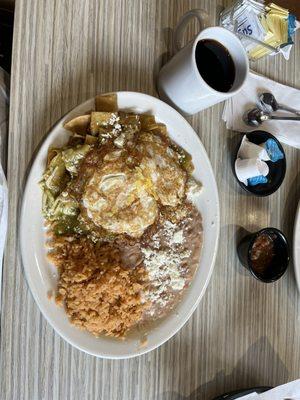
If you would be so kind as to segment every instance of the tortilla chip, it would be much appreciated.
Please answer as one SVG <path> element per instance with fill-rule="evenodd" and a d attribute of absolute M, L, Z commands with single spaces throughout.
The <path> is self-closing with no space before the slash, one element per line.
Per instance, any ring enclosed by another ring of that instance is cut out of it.
<path fill-rule="evenodd" d="M 148 127 L 151 126 L 156 123 L 155 118 L 153 115 L 142 114 L 138 117 L 140 117 L 141 126 L 141 130 L 148 130 Z"/>
<path fill-rule="evenodd" d="M 71 136 L 68 142 L 68 146 L 74 146 L 81 145 L 85 143 L 85 137 L 83 135 L 73 134 L 75 135 Z"/>
<path fill-rule="evenodd" d="M 61 152 L 61 149 L 58 149 L 51 147 L 48 149 L 47 160 L 47 166 L 48 166 L 52 159 L 60 152 Z"/>
<path fill-rule="evenodd" d="M 113 123 L 114 119 L 118 116 L 115 113 L 111 112 L 102 112 L 96 111 L 98 112 L 92 112 L 91 115 L 90 127 L 90 131 L 92 135 L 97 135 L 102 129 L 110 131 L 113 127 Z"/>
<path fill-rule="evenodd" d="M 148 125 L 147 130 L 148 131 L 152 133 L 157 134 L 164 136 L 168 136 L 166 125 L 161 123 L 155 123 L 151 125 Z"/>
<path fill-rule="evenodd" d="M 104 95 L 99 95 L 95 97 L 95 107 L 96 111 L 114 112 L 118 112 L 117 95 L 114 93 L 110 94 Z"/>
<path fill-rule="evenodd" d="M 85 140 L 85 144 L 91 145 L 97 143 L 98 141 L 97 137 L 90 135 L 86 135 Z"/>
<path fill-rule="evenodd" d="M 121 124 L 124 133 L 135 133 L 140 131 L 141 126 L 140 119 L 140 115 L 138 114 L 131 113 L 120 111 L 119 112 L 119 124 Z"/>
<path fill-rule="evenodd" d="M 82 135 L 86 135 L 88 129 L 90 124 L 91 118 L 90 114 L 88 115 L 84 115 L 76 117 L 73 119 L 65 123 L 64 126 L 65 129 L 78 134 Z"/>

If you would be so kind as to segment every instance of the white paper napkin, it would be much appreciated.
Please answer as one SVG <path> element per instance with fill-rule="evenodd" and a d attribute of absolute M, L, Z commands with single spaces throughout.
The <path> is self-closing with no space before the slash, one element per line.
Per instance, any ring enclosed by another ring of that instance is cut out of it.
<path fill-rule="evenodd" d="M 262 394 L 256 394 L 252 393 L 252 394 L 241 397 L 239 400 L 300 400 L 300 379 L 297 380 L 275 388 Z"/>
<path fill-rule="evenodd" d="M 258 95 L 264 92 L 272 92 L 279 103 L 287 105 L 300 110 L 300 90 L 287 86 L 281 84 L 265 77 L 250 72 L 248 79 L 239 93 L 226 101 L 222 117 L 226 124 L 227 129 L 243 132 L 248 132 L 258 129 L 265 130 L 277 137 L 282 142 L 300 149 L 300 121 L 280 121 L 270 120 L 266 121 L 258 128 L 247 126 L 242 119 L 243 114 L 248 110 L 256 107 L 258 100 Z M 277 111 L 277 115 L 286 115 L 286 113 L 281 111 Z"/>

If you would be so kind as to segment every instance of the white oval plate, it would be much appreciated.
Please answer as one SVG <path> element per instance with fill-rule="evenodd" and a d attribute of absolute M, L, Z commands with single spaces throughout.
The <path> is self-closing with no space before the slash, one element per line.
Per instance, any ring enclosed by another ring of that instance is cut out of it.
<path fill-rule="evenodd" d="M 58 122 L 50 132 L 38 151 L 28 176 L 23 198 L 20 220 L 20 238 L 21 252 L 24 269 L 28 283 L 34 298 L 44 316 L 57 332 L 67 341 L 79 349 L 96 356 L 106 358 L 128 358 L 143 354 L 158 347 L 174 335 L 184 324 L 194 311 L 205 291 L 212 273 L 218 245 L 220 218 L 218 192 L 214 175 L 208 156 L 200 140 L 193 129 L 179 113 L 163 102 L 151 96 L 134 92 L 117 92 L 119 109 L 124 109 L 139 113 L 152 113 L 158 121 L 166 124 L 170 137 L 192 155 L 195 168 L 194 177 L 203 183 L 203 188 L 197 206 L 201 213 L 203 218 L 204 239 L 202 252 L 198 268 L 191 285 L 183 299 L 174 312 L 160 322 L 154 329 L 149 332 L 147 344 L 141 348 L 138 338 L 132 338 L 121 341 L 103 336 L 98 338 L 71 325 L 63 309 L 56 306 L 55 302 L 47 297 L 49 291 L 55 289 L 57 281 L 56 269 L 47 261 L 46 256 L 44 222 L 41 212 L 42 196 L 41 190 L 38 184 L 45 169 L 47 152 L 50 145 L 60 146 L 66 143 L 70 133 L 63 128 L 64 121 L 83 114 L 94 108 L 94 97 L 75 108 Z"/>
<path fill-rule="evenodd" d="M 296 216 L 295 221 L 294 229 L 293 244 L 293 260 L 295 275 L 299 292 L 300 292 L 300 202 L 299 202 Z"/>

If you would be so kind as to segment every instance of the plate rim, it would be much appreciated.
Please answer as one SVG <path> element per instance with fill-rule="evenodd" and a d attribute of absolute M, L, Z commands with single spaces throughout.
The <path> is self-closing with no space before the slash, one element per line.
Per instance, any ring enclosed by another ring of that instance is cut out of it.
<path fill-rule="evenodd" d="M 295 222 L 293 232 L 293 258 L 294 270 L 297 286 L 299 292 L 300 294 L 300 231 L 300 202 L 299 200 L 297 207 L 297 209 L 295 217 Z M 297 242 L 299 243 L 298 250 L 297 252 Z"/>
<path fill-rule="evenodd" d="M 124 95 L 137 95 L 147 98 L 151 101 L 162 103 L 164 107 L 167 107 L 172 113 L 176 113 L 178 118 L 192 131 L 205 157 L 211 171 L 213 179 L 211 183 L 213 187 L 216 196 L 215 200 L 217 215 L 215 216 L 216 232 L 216 238 L 210 267 L 203 287 L 196 300 L 192 306 L 175 329 L 158 342 L 146 348 L 138 347 L 135 353 L 123 355 L 103 355 L 86 348 L 82 345 L 78 345 L 77 342 L 65 335 L 64 330 L 55 324 L 50 317 L 43 304 L 39 301 L 37 293 L 32 290 L 31 279 L 25 266 L 23 251 L 22 229 L 25 210 L 25 204 L 24 200 L 30 188 L 30 178 L 33 173 L 33 167 L 40 152 L 45 142 L 54 130 L 61 125 L 64 120 L 74 111 L 79 107 L 83 107 L 85 103 L 88 103 L 95 99 L 96 95 L 90 98 L 77 105 L 65 113 L 54 125 L 50 127 L 46 134 L 41 138 L 39 143 L 33 151 L 24 178 L 23 189 L 23 193 L 20 199 L 20 211 L 18 220 L 19 224 L 19 232 L 18 237 L 21 262 L 22 269 L 24 273 L 29 290 L 32 295 L 39 310 L 50 325 L 65 341 L 73 346 L 77 349 L 94 356 L 98 358 L 109 359 L 128 359 L 140 356 L 156 349 L 160 347 L 181 330 L 188 321 L 200 303 L 203 296 L 210 282 L 212 274 L 214 269 L 219 246 L 220 230 L 220 206 L 219 193 L 217 184 L 215 174 L 206 150 L 200 138 L 197 134 L 194 129 L 180 113 L 168 104 L 158 98 L 141 92 L 129 91 L 117 91 L 101 93 L 101 95 L 105 95 L 114 93 Z M 184 295 L 188 296 L 188 293 Z"/>

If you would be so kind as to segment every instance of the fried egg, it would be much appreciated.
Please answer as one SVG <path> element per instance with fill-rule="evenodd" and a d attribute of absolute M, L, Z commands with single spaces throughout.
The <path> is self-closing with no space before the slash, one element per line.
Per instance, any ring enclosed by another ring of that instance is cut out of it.
<path fill-rule="evenodd" d="M 119 234 L 124 233 L 136 238 L 141 237 L 147 227 L 153 224 L 158 214 L 158 206 L 154 197 L 151 193 L 151 188 L 146 178 L 137 170 L 128 168 L 122 159 L 115 159 L 115 154 L 105 159 L 113 161 L 104 162 L 100 169 L 96 170 L 88 182 L 83 195 L 83 205 L 86 209 L 88 217 L 91 218 L 95 225 L 100 226 L 113 233 Z"/>
<path fill-rule="evenodd" d="M 184 196 L 187 174 L 180 166 L 178 162 L 178 157 L 176 152 L 170 148 L 167 144 L 163 142 L 161 138 L 155 135 L 143 133 L 140 137 L 140 141 L 138 145 L 138 149 L 143 155 L 140 165 L 143 175 L 152 181 L 156 194 L 162 205 L 171 206 L 176 206 L 181 203 Z"/>

